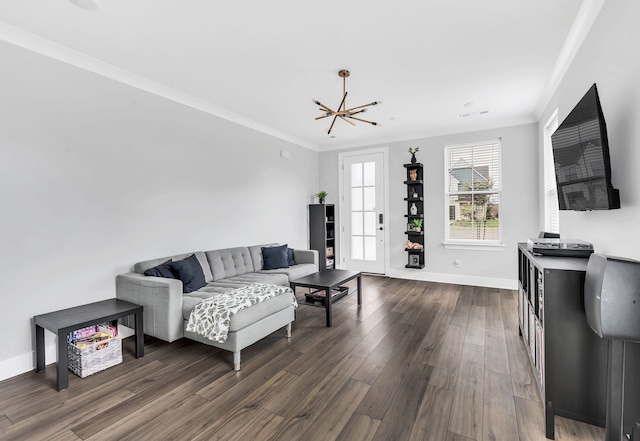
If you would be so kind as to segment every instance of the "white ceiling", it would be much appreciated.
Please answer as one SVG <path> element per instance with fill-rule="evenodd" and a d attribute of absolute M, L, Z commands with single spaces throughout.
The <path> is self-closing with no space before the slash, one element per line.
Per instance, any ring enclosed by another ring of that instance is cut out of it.
<path fill-rule="evenodd" d="M 566 53 L 585 20 L 580 20 L 588 6 L 580 0 L 354 0 L 309 2 L 293 0 L 219 2 L 210 0 L 102 0 L 102 9 L 94 13 L 79 8 L 70 0 L 0 1 L 0 39 L 4 40 L 308 147 L 323 150 L 467 131 L 536 121 L 542 104 Z M 336 73 L 343 68 L 349 69 L 347 106 L 353 106 L 377 100 L 383 101 L 362 116 L 382 124 L 378 128 L 360 123 L 355 127 L 338 120 L 330 138 L 326 133 L 331 119 L 314 120 L 320 113 L 310 99 L 315 98 L 336 109 L 342 96 L 342 80 Z M 490 113 L 460 117 L 464 113 L 475 113 L 486 110 Z"/>

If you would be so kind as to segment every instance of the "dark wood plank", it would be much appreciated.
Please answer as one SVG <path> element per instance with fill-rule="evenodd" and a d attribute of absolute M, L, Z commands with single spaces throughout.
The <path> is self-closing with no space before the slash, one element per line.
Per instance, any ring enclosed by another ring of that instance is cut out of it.
<path fill-rule="evenodd" d="M 454 392 L 444 388 L 435 387 L 430 385 L 426 389 L 423 400 L 409 438 L 410 441 L 440 441 L 445 439 L 448 431 L 449 421 Z"/>

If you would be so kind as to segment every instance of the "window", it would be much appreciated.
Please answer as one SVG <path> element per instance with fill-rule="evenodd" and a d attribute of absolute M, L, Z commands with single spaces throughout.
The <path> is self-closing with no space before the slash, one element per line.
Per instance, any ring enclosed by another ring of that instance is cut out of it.
<path fill-rule="evenodd" d="M 557 109 L 544 127 L 543 155 L 544 208 L 544 231 L 549 232 L 559 233 L 559 213 L 558 196 L 556 184 L 555 169 L 552 147 L 551 135 L 554 133 L 558 126 Z"/>
<path fill-rule="evenodd" d="M 483 245 L 500 244 L 501 240 L 500 208 L 501 204 L 501 139 L 451 145 L 445 146 L 445 200 L 448 206 L 445 239 L 445 244 L 464 243 L 470 245 L 485 244 Z"/>

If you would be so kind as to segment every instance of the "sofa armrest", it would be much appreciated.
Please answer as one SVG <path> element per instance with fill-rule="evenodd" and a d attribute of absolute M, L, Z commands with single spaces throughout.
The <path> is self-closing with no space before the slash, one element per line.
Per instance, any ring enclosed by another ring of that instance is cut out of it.
<path fill-rule="evenodd" d="M 297 264 L 314 264 L 316 268 L 316 271 L 319 271 L 319 255 L 317 250 L 304 250 L 294 249 L 294 257 Z"/>
<path fill-rule="evenodd" d="M 144 333 L 168 342 L 176 340 L 183 337 L 183 317 L 182 312 L 183 286 L 181 280 L 147 276 L 136 273 L 129 273 L 116 276 L 116 297 L 143 306 Z"/>

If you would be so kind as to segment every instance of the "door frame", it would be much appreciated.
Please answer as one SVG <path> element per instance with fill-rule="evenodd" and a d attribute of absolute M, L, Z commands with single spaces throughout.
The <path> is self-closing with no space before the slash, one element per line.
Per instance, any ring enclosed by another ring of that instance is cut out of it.
<path fill-rule="evenodd" d="M 376 148 L 338 152 L 338 167 L 339 177 L 338 181 L 339 189 L 339 198 L 340 202 L 338 211 L 340 230 L 339 238 L 340 248 L 339 268 L 344 268 L 345 259 L 344 254 L 345 247 L 344 222 L 345 218 L 344 207 L 344 160 L 349 157 L 380 153 L 383 155 L 383 183 L 384 217 L 384 275 L 388 275 L 390 266 L 389 245 L 389 184 L 389 151 L 388 147 L 381 147 Z"/>

